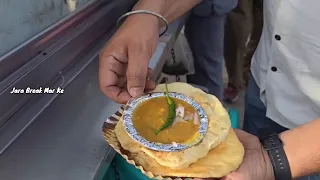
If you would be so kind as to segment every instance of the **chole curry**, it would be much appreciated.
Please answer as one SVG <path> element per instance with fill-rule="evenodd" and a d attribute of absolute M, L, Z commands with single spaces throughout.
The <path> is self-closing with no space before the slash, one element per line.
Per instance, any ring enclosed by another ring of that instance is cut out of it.
<path fill-rule="evenodd" d="M 122 155 L 126 159 L 128 163 L 133 164 L 150 178 L 165 176 L 186 177 L 195 177 L 202 178 L 215 177 L 219 178 L 237 169 L 242 161 L 244 153 L 243 147 L 232 130 L 229 115 L 218 99 L 214 96 L 206 93 L 185 83 L 170 83 L 168 87 L 170 91 L 180 93 L 190 97 L 201 106 L 208 118 L 208 128 L 206 133 L 199 143 L 189 148 L 182 151 L 170 152 L 157 151 L 149 149 L 140 144 L 131 138 L 125 129 L 122 116 L 117 124 L 114 130 L 116 138 L 112 135 L 113 130 L 110 130 L 106 135 L 110 134 L 109 142 L 114 142 L 113 146 L 127 150 L 128 151 L 121 151 Z M 141 102 L 140 107 L 135 109 L 137 114 L 144 117 L 149 113 L 152 118 L 148 118 L 151 122 L 154 116 L 159 117 L 159 115 L 153 115 L 158 112 L 160 108 L 169 108 L 164 96 L 163 99 L 153 99 L 150 101 Z M 136 125 L 138 133 L 146 133 L 143 136 L 147 138 L 147 134 L 144 130 L 151 129 L 150 124 L 144 125 L 145 120 L 141 119 Z M 172 130 L 176 127 L 170 127 L 159 133 L 158 137 L 154 137 L 157 130 L 164 123 L 154 122 L 159 124 L 151 131 L 151 138 L 158 138 L 163 135 L 166 131 Z M 179 104 L 179 102 L 172 98 L 177 104 L 176 110 L 181 105 L 185 107 L 185 112 L 190 107 L 192 112 L 196 112 L 193 108 L 183 103 Z M 165 84 L 159 84 L 153 92 L 164 92 Z M 185 135 L 190 134 L 190 130 L 177 129 Z M 162 101 L 161 105 L 157 103 L 153 105 L 154 101 Z M 176 138 L 166 141 L 169 143 Z M 159 107 L 153 110 L 153 106 Z M 183 115 L 186 116 L 187 112 Z M 182 178 L 176 178 L 181 180 Z M 177 135 L 172 136 L 176 137 Z"/>
<path fill-rule="evenodd" d="M 173 123 L 170 127 L 165 129 L 156 135 L 156 131 L 166 122 L 169 112 L 169 108 L 167 100 L 165 96 L 162 97 L 152 98 L 142 102 L 138 105 L 133 113 L 132 120 L 134 126 L 139 134 L 147 140 L 153 142 L 168 144 L 177 143 L 186 144 L 196 139 L 199 135 L 198 131 L 199 129 L 199 121 L 200 117 L 196 110 L 193 106 L 182 100 L 175 98 L 170 97 L 176 105 L 176 116 Z"/>

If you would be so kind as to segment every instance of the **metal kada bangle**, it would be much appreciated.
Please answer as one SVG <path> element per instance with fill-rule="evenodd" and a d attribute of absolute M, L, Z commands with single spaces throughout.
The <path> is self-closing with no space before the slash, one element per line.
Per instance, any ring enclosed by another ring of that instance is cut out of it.
<path fill-rule="evenodd" d="M 162 20 L 165 24 L 165 28 L 163 32 L 159 34 L 161 35 L 158 36 L 161 36 L 167 32 L 169 23 L 168 22 L 163 16 L 157 13 L 147 10 L 134 10 L 136 11 L 131 11 L 122 15 L 117 21 L 117 27 L 120 27 L 121 23 L 122 20 L 127 17 L 134 14 L 147 14 L 155 16 Z"/>

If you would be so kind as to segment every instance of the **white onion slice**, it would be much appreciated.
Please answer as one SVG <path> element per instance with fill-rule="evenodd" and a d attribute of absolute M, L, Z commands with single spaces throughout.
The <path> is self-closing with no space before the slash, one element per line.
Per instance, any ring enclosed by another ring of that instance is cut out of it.
<path fill-rule="evenodd" d="M 191 113 L 189 113 L 185 115 L 183 119 L 186 121 L 188 121 L 192 119 L 194 115 Z"/>
<path fill-rule="evenodd" d="M 178 144 L 176 142 L 172 142 L 173 147 L 178 147 Z"/>
<path fill-rule="evenodd" d="M 182 119 L 184 118 L 182 118 L 178 116 L 178 117 L 175 118 L 173 122 L 172 126 L 174 126 L 179 122 L 186 122 Z"/>
<path fill-rule="evenodd" d="M 196 111 L 194 114 L 194 115 L 193 119 L 194 117 L 193 121 L 195 125 L 198 125 L 199 123 L 198 115 Z"/>
<path fill-rule="evenodd" d="M 180 106 L 176 108 L 176 117 L 177 117 L 179 116 L 183 118 L 184 116 L 184 110 L 185 110 L 183 106 Z"/>

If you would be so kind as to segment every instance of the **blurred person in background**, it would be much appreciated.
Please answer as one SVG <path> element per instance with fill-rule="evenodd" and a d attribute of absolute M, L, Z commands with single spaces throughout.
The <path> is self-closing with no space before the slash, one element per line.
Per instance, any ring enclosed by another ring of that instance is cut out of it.
<path fill-rule="evenodd" d="M 250 75 L 250 69 L 251 59 L 259 41 L 262 32 L 263 22 L 262 4 L 262 0 L 239 0 L 237 7 L 230 12 L 227 16 L 226 28 L 225 37 L 225 57 L 226 67 L 228 75 L 228 84 L 223 94 L 224 98 L 227 102 L 233 102 L 237 100 L 241 91 L 245 89 L 248 83 L 248 79 Z"/>
<path fill-rule="evenodd" d="M 192 10 L 188 19 L 185 25 L 185 34 L 192 52 L 194 59 L 195 74 L 187 76 L 187 83 L 198 85 L 198 86 L 207 88 L 209 93 L 216 96 L 217 98 L 221 100 L 223 96 L 223 78 L 222 78 L 224 62 L 224 40 L 225 22 L 227 13 L 236 7 L 238 0 L 204 0 Z"/>

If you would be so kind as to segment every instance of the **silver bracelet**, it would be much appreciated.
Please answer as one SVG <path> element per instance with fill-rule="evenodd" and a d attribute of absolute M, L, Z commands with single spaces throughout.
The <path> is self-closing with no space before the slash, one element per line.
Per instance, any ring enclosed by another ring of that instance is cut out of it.
<path fill-rule="evenodd" d="M 157 17 L 162 20 L 165 24 L 165 28 L 163 32 L 159 34 L 161 35 L 158 36 L 161 36 L 167 32 L 169 24 L 167 20 L 161 15 L 157 13 L 147 10 L 134 10 L 136 11 L 131 11 L 122 15 L 117 21 L 117 27 L 119 28 L 121 24 L 120 24 L 123 19 L 131 15 L 136 14 L 149 14 Z"/>

